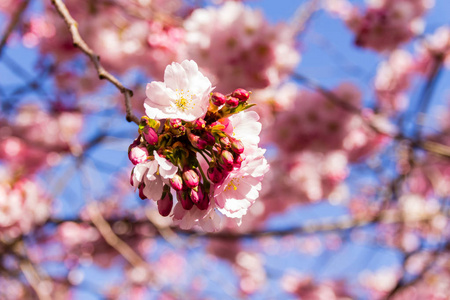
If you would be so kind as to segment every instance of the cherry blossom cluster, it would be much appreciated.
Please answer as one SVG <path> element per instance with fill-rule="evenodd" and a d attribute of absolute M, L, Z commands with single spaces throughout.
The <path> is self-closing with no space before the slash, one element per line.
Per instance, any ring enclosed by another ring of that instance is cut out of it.
<path fill-rule="evenodd" d="M 181 64 L 173 63 L 166 68 L 163 82 L 152 82 L 147 85 L 145 107 L 147 116 L 142 117 L 139 129 L 139 137 L 129 146 L 129 157 L 134 166 L 131 177 L 131 184 L 139 190 L 139 194 L 142 199 L 148 198 L 157 201 L 159 211 L 162 216 L 168 216 L 173 209 L 173 219 L 183 228 L 190 228 L 197 224 L 210 231 L 218 228 L 218 219 L 214 212 L 215 208 L 225 216 L 240 220 L 258 197 L 263 177 L 268 170 L 268 165 L 263 155 L 265 151 L 258 147 L 261 126 L 257 113 L 245 111 L 253 105 L 247 103 L 251 93 L 240 88 L 227 95 L 212 91 L 211 82 L 199 71 L 196 62 L 184 60 Z M 176 193 L 177 203 L 174 208 L 172 192 Z"/>
<path fill-rule="evenodd" d="M 34 173 L 44 166 L 51 166 L 57 164 L 61 157 L 61 153 L 74 152 L 81 151 L 80 146 L 76 140 L 77 134 L 81 131 L 83 123 L 83 117 L 79 112 L 55 108 L 54 112 L 47 112 L 37 105 L 31 105 L 30 104 L 19 107 L 15 116 L 14 120 L 9 121 L 5 120 L 0 121 L 0 159 L 6 160 L 15 173 L 23 173 L 27 174 Z"/>
<path fill-rule="evenodd" d="M 300 60 L 300 56 L 296 50 L 294 40 L 295 30 L 286 24 L 270 25 L 265 19 L 261 12 L 255 11 L 239 2 L 228 2 L 218 8 L 212 7 L 197 10 L 185 21 L 187 50 L 189 56 L 195 60 L 211 79 L 216 86 L 222 90 L 230 90 L 237 86 L 242 86 L 246 88 L 264 88 L 270 85 L 276 84 L 287 75 L 291 73 Z"/>
<path fill-rule="evenodd" d="M 41 224 L 50 216 L 49 199 L 45 194 L 37 183 L 29 179 L 21 179 L 17 180 L 9 177 L 6 173 L 10 170 L 1 167 L 0 190 L 0 243 L 7 243 L 11 240 L 15 239 L 22 234 L 27 234 L 37 225 Z"/>
<path fill-rule="evenodd" d="M 327 9 L 339 15 L 345 21 L 347 25 L 355 34 L 355 44 L 361 47 L 368 48 L 378 51 L 389 51 L 394 49 L 406 42 L 423 31 L 424 23 L 422 18 L 426 11 L 434 5 L 434 0 L 369 0 L 367 8 L 365 12 L 361 12 L 346 0 L 327 0 L 326 5 Z"/>

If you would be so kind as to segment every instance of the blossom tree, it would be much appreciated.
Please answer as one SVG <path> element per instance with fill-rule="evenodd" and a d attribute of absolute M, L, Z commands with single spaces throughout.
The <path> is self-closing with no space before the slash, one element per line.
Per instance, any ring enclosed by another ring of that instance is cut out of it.
<path fill-rule="evenodd" d="M 0 5 L 0 299 L 438 299 L 450 299 L 450 227 L 449 222 L 450 134 L 448 92 L 444 82 L 450 78 L 450 33 L 447 0 L 308 0 L 269 4 L 263 1 L 103 0 L 3 0 Z"/>

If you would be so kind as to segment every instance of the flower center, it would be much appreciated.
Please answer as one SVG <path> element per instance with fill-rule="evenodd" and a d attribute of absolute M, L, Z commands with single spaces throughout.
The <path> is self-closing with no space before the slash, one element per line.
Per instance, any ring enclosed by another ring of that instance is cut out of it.
<path fill-rule="evenodd" d="M 176 101 L 175 99 L 175 104 L 178 108 L 184 112 L 187 110 L 192 109 L 194 108 L 195 104 L 195 102 L 193 100 L 193 96 L 188 89 L 187 93 L 186 91 L 185 93 L 184 90 L 178 90 L 178 88 L 176 91 L 177 97 Z"/>
<path fill-rule="evenodd" d="M 240 184 L 240 180 L 244 177 L 242 175 L 241 177 L 237 177 L 232 179 L 227 185 L 225 189 L 225 191 L 228 191 L 232 189 L 233 189 L 235 192 Z"/>

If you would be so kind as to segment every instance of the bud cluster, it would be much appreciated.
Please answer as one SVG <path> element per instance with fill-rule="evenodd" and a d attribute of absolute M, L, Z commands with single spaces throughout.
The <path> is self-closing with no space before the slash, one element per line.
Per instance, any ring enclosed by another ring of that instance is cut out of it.
<path fill-rule="evenodd" d="M 138 138 L 129 146 L 128 155 L 131 162 L 135 165 L 145 164 L 162 158 L 177 169 L 167 178 L 162 177 L 162 196 L 157 201 L 159 213 L 163 216 L 169 216 L 173 206 L 173 192 L 184 210 L 190 211 L 195 205 L 199 210 L 207 210 L 210 205 L 210 192 L 214 185 L 220 185 L 230 172 L 240 168 L 245 158 L 243 142 L 224 132 L 228 124 L 228 117 L 243 111 L 254 105 L 246 103 L 251 93 L 243 89 L 236 89 L 233 93 L 226 95 L 216 92 L 210 93 L 209 102 L 209 107 L 203 118 L 198 118 L 190 122 L 177 118 L 170 118 L 158 120 L 143 116 L 140 121 Z M 136 176 L 143 177 L 135 166 L 131 176 L 131 184 L 139 189 L 139 196 L 143 199 L 150 198 L 145 192 L 149 181 L 141 180 L 136 184 Z M 154 178 L 155 174 L 159 174 L 164 166 L 160 164 L 159 170 L 153 173 L 147 172 L 147 178 Z M 152 186 L 152 190 L 158 190 L 158 186 Z"/>

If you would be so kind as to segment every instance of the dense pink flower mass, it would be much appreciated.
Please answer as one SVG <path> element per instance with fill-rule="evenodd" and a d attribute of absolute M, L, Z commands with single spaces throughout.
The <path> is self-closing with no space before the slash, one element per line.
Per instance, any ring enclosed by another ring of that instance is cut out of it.
<path fill-rule="evenodd" d="M 194 58 L 209 77 L 218 90 L 231 90 L 239 86 L 251 89 L 264 88 L 270 85 L 279 83 L 281 79 L 290 73 L 299 61 L 299 54 L 294 48 L 294 38 L 295 31 L 283 23 L 276 26 L 268 24 L 260 11 L 255 11 L 240 3 L 228 2 L 218 8 L 197 9 L 185 22 L 187 49 L 189 56 Z"/>
<path fill-rule="evenodd" d="M 181 64 L 173 63 L 166 68 L 163 82 L 153 82 L 147 85 L 146 116 L 142 118 L 139 131 L 140 135 L 129 148 L 129 157 L 135 166 L 132 173 L 131 184 L 139 190 L 139 194 L 142 199 L 148 198 L 157 201 L 160 214 L 164 216 L 169 215 L 173 205 L 172 188 L 178 200 L 172 215 L 181 228 L 187 229 L 199 224 L 204 230 L 214 231 L 219 228 L 219 218 L 214 215 L 216 209 L 227 217 L 235 218 L 239 221 L 258 197 L 262 180 L 269 167 L 263 155 L 264 151 L 258 147 L 261 125 L 257 113 L 244 111 L 250 106 L 246 103 L 251 94 L 243 89 L 238 89 L 226 96 L 216 92 L 211 94 L 211 82 L 199 71 L 196 62 L 184 60 Z M 149 137 L 150 132 L 158 133 L 158 138 Z M 218 98 L 224 99 L 219 103 Z"/>
<path fill-rule="evenodd" d="M 389 51 L 394 49 L 406 42 L 423 31 L 423 16 L 427 10 L 433 6 L 434 1 L 430 0 L 368 0 L 368 6 L 365 12 L 360 12 L 355 8 L 346 0 L 329 0 L 326 7 L 331 11 L 338 14 L 344 19 L 348 26 L 355 34 L 355 44 L 361 47 L 370 48 L 376 51 Z"/>
<path fill-rule="evenodd" d="M 0 181 L 0 242 L 7 242 L 16 238 L 20 235 L 29 233 L 35 226 L 44 222 L 50 216 L 49 199 L 41 189 L 38 184 L 28 179 L 24 179 L 16 182 L 10 178 L 5 178 L 7 170 L 2 168 Z"/>

